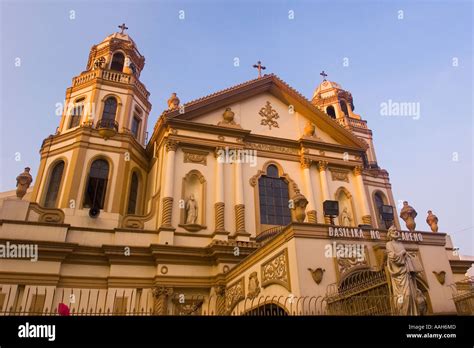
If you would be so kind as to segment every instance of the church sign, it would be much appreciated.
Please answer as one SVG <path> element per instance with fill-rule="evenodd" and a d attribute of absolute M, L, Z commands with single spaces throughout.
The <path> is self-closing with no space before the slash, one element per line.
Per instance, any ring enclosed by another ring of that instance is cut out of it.
<path fill-rule="evenodd" d="M 374 229 L 368 230 L 369 234 L 364 234 L 364 230 L 360 228 L 336 227 L 328 227 L 328 237 L 345 238 L 356 238 L 363 239 L 380 240 L 382 239 L 379 231 Z M 423 241 L 423 237 L 421 233 L 404 232 L 400 232 L 401 239 L 404 241 L 410 241 L 421 242 Z"/>

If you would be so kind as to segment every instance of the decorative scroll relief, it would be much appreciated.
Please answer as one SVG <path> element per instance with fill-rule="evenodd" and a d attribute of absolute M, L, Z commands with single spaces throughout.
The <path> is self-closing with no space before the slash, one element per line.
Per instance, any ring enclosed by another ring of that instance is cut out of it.
<path fill-rule="evenodd" d="M 295 148 L 290 148 L 282 146 L 272 145 L 267 144 L 255 143 L 247 142 L 245 147 L 250 147 L 251 149 L 255 149 L 257 150 L 274 152 L 281 153 L 292 154 L 299 155 L 299 149 Z"/>
<path fill-rule="evenodd" d="M 239 302 L 244 299 L 245 299 L 245 283 L 244 276 L 237 281 L 226 289 L 225 293 L 226 305 L 226 310 L 229 314 L 230 313 L 236 305 Z"/>
<path fill-rule="evenodd" d="M 206 166 L 207 164 L 207 158 L 208 152 L 204 151 L 201 151 L 193 149 L 187 149 L 183 148 L 184 157 L 183 161 L 185 162 L 183 163 L 190 163 L 201 164 Z"/>
<path fill-rule="evenodd" d="M 203 300 L 202 299 L 198 300 L 186 300 L 182 303 L 177 299 L 173 299 L 174 309 L 174 315 L 185 316 L 196 316 L 201 315 L 202 311 Z"/>
<path fill-rule="evenodd" d="M 288 253 L 287 249 L 284 249 L 268 261 L 262 264 L 261 267 L 262 287 L 266 287 L 272 284 L 278 284 L 284 287 L 289 291 L 291 291 L 289 272 L 288 259 Z"/>
<path fill-rule="evenodd" d="M 332 168 L 330 169 L 332 180 L 334 181 L 338 181 L 349 182 L 348 174 L 349 172 L 345 170 L 341 169 Z"/>
<path fill-rule="evenodd" d="M 274 109 L 269 101 L 267 101 L 265 106 L 260 109 L 259 114 L 262 118 L 261 123 L 261 125 L 268 126 L 271 131 L 272 127 L 279 128 L 278 122 L 274 120 L 279 119 L 279 115 L 278 112 Z"/>
<path fill-rule="evenodd" d="M 337 265 L 338 269 L 340 275 L 347 273 L 355 267 L 365 266 L 369 266 L 369 262 L 368 251 L 367 247 L 361 244 L 340 244 L 333 242 L 331 246 L 333 255 L 337 261 Z"/>

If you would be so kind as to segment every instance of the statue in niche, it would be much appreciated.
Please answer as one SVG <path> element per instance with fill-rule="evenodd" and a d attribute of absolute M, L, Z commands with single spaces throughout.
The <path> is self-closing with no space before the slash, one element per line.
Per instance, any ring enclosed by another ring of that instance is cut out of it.
<path fill-rule="evenodd" d="M 387 241 L 386 245 L 387 257 L 387 268 L 390 275 L 397 315 L 418 315 L 425 310 L 422 309 L 423 304 L 416 283 L 416 273 L 421 271 L 421 265 L 416 262 L 407 252 L 404 246 L 400 240 L 401 236 L 393 224 L 387 232 Z"/>
<path fill-rule="evenodd" d="M 32 181 L 32 177 L 30 173 L 30 168 L 26 167 L 23 173 L 19 174 L 16 179 L 17 183 L 16 196 L 20 199 L 22 199 L 25 195 Z"/>
<path fill-rule="evenodd" d="M 417 215 L 416 211 L 413 207 L 409 205 L 407 201 L 403 201 L 403 207 L 400 212 L 400 217 L 404 220 L 409 231 L 411 232 L 415 231 L 416 225 L 415 220 L 414 220 Z"/>
<path fill-rule="evenodd" d="M 197 203 L 193 194 L 192 193 L 186 203 L 185 210 L 186 208 L 186 224 L 195 224 L 197 223 L 198 211 Z"/>
<path fill-rule="evenodd" d="M 347 207 L 344 207 L 344 208 L 341 214 L 341 218 L 342 226 L 352 226 L 352 219 L 348 211 Z"/>
<path fill-rule="evenodd" d="M 431 210 L 429 210 L 428 213 L 428 215 L 426 219 L 427 224 L 429 225 L 431 229 L 434 233 L 438 232 L 438 220 L 437 216 L 433 214 Z"/>

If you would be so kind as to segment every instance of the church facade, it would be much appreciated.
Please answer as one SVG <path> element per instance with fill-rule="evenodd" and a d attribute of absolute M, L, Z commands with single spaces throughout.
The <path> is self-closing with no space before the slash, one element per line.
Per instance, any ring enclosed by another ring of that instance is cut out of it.
<path fill-rule="evenodd" d="M 309 100 L 272 73 L 183 104 L 174 92 L 149 137 L 146 129 L 151 108 L 149 91 L 139 79 L 146 61 L 124 28 L 91 48 L 85 71 L 75 77 L 66 92 L 65 107 L 56 133 L 44 139 L 40 151 L 41 160 L 31 188 L 28 170 L 17 178 L 17 191 L 0 195 L 0 240 L 5 256 L 0 261 L 0 306 L 3 313 L 41 313 L 57 311 L 59 304 L 65 304 L 73 313 L 222 314 L 270 313 L 295 314 L 406 314 L 395 310 L 400 300 L 394 274 L 390 273 L 387 231 L 390 226 L 399 231 L 400 244 L 416 265 L 409 273 L 417 289 L 418 314 L 449 314 L 460 312 L 454 293 L 463 290 L 465 274 L 471 263 L 459 259 L 448 234 L 437 231 L 437 217 L 428 219 L 429 225 L 415 223 L 416 211 L 407 204 L 402 212 L 407 228 L 399 220 L 388 172 L 379 166 L 370 128 L 362 117 L 354 112 L 353 96 L 336 83 L 323 79 Z M 37 247 L 36 261 L 20 256 L 21 247 Z"/>

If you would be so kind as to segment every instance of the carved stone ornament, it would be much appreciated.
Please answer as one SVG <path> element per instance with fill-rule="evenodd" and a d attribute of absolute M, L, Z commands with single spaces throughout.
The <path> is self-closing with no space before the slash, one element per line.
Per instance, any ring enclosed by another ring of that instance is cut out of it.
<path fill-rule="evenodd" d="M 347 170 L 332 168 L 330 169 L 331 175 L 331 177 L 333 181 L 338 181 L 349 182 L 349 178 L 348 176 L 349 172 Z"/>
<path fill-rule="evenodd" d="M 289 291 L 291 291 L 289 273 L 288 262 L 287 249 L 284 249 L 272 258 L 261 265 L 262 287 L 266 287 L 272 284 L 278 284 L 284 287 Z"/>
<path fill-rule="evenodd" d="M 93 70 L 94 69 L 102 69 L 104 66 L 106 61 L 104 57 L 101 57 L 94 60 Z"/>
<path fill-rule="evenodd" d="M 249 282 L 247 298 L 252 299 L 256 298 L 259 294 L 261 290 L 259 284 L 257 272 L 254 272 L 250 274 L 249 278 Z"/>
<path fill-rule="evenodd" d="M 201 315 L 202 307 L 204 301 L 203 299 L 199 299 L 185 300 L 183 303 L 178 296 L 178 298 L 173 298 L 172 303 L 173 301 L 174 307 L 174 315 L 187 316 L 194 316 Z"/>
<path fill-rule="evenodd" d="M 16 179 L 17 183 L 16 196 L 20 199 L 22 199 L 26 194 L 29 187 L 32 182 L 32 177 L 30 173 L 30 168 L 26 167 L 23 173 L 19 174 Z"/>
<path fill-rule="evenodd" d="M 321 268 L 317 268 L 313 270 L 314 269 L 308 268 L 314 281 L 319 285 L 321 282 L 323 278 L 323 273 L 324 275 L 325 270 Z"/>
<path fill-rule="evenodd" d="M 204 165 L 206 166 L 207 164 L 207 158 L 208 152 L 206 151 L 201 151 L 192 149 L 188 149 L 184 148 L 182 149 L 184 154 L 183 161 L 185 163 L 192 163 Z"/>
<path fill-rule="evenodd" d="M 237 124 L 234 120 L 235 113 L 232 111 L 230 107 L 227 107 L 222 115 L 223 119 L 223 121 L 218 122 L 218 126 L 230 127 L 235 128 L 241 128 L 241 126 Z"/>
<path fill-rule="evenodd" d="M 226 302 L 226 312 L 231 313 L 236 304 L 242 300 L 245 299 L 245 282 L 244 277 L 242 277 L 236 282 L 230 286 L 225 290 Z"/>
<path fill-rule="evenodd" d="M 445 284 L 446 273 L 445 271 L 441 271 L 439 272 L 433 271 L 433 273 L 440 284 L 443 285 Z"/>
<path fill-rule="evenodd" d="M 283 146 L 271 145 L 267 144 L 255 143 L 249 143 L 251 142 L 247 143 L 247 146 L 253 149 L 261 151 L 266 151 L 279 153 L 294 154 L 299 154 L 299 149 L 295 148 L 290 148 Z"/>
<path fill-rule="evenodd" d="M 279 128 L 278 122 L 275 120 L 279 118 L 279 116 L 278 112 L 274 109 L 269 101 L 267 101 L 265 106 L 260 109 L 259 114 L 262 118 L 261 123 L 261 125 L 266 126 L 268 126 L 271 131 L 272 127 Z"/>
<path fill-rule="evenodd" d="M 343 244 L 338 244 L 335 246 L 336 252 L 336 257 L 339 274 L 341 275 L 345 274 L 355 267 L 364 266 L 368 266 L 369 264 L 367 257 L 368 257 L 368 253 L 365 247 L 360 251 L 364 255 L 357 255 L 353 257 L 339 257 L 338 255 L 339 251 L 342 255 L 345 253 L 357 253 L 357 250 L 351 250 L 352 246 L 353 245 L 347 246 Z"/>

